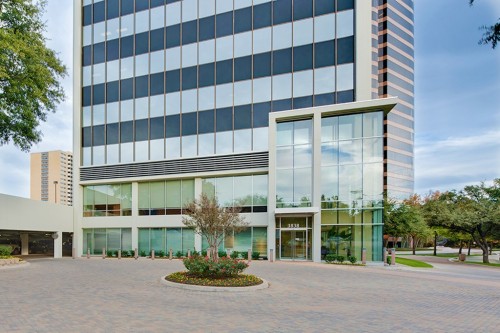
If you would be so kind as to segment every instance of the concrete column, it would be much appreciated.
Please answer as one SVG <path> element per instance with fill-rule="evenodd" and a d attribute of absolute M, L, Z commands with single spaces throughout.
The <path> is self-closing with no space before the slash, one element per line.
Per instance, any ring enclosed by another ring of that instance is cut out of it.
<path fill-rule="evenodd" d="M 28 255 L 29 253 L 29 234 L 25 233 L 21 233 L 20 235 L 21 239 L 21 255 Z"/>
<path fill-rule="evenodd" d="M 132 227 L 131 229 L 132 245 L 132 249 L 134 249 L 138 248 L 138 228 L 136 227 Z"/>
<path fill-rule="evenodd" d="M 318 112 L 314 112 L 313 119 L 313 162 L 312 197 L 312 206 L 321 209 L 321 118 L 321 114 Z M 312 258 L 314 262 L 321 262 L 321 213 L 318 213 L 313 216 L 312 241 Z"/>
<path fill-rule="evenodd" d="M 61 230 L 53 233 L 54 243 L 54 258 L 62 258 L 62 239 L 63 239 Z"/>
<path fill-rule="evenodd" d="M 194 239 L 194 243 L 195 249 L 196 251 L 201 253 L 202 249 L 202 236 L 200 234 L 196 233 L 195 232 Z"/>
<path fill-rule="evenodd" d="M 278 257 L 278 250 L 275 249 L 276 243 L 276 223 L 275 219 L 276 197 L 276 122 L 274 118 L 270 117 L 268 133 L 269 166 L 268 173 L 268 218 L 267 241 L 267 254 L 269 261 Z"/>

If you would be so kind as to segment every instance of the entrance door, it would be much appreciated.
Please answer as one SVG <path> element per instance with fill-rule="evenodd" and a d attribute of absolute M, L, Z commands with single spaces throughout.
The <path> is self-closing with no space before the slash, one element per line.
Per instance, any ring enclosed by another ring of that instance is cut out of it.
<path fill-rule="evenodd" d="M 307 260 L 307 245 L 306 230 L 281 230 L 281 259 L 302 260 Z"/>

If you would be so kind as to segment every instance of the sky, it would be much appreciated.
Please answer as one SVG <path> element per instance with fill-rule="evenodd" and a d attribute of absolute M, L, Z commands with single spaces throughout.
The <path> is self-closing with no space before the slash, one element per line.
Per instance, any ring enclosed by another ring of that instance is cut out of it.
<path fill-rule="evenodd" d="M 495 51 L 489 46 L 481 46 L 477 43 L 481 36 L 480 26 L 493 24 L 500 16 L 500 0 L 476 0 L 475 5 L 469 8 L 468 0 L 415 0 L 415 193 L 425 194 L 432 190 L 458 190 L 469 184 L 476 184 L 482 181 L 490 182 L 495 178 L 500 178 L 500 44 Z M 68 75 L 62 82 L 67 98 L 40 128 L 44 135 L 42 141 L 32 147 L 31 152 L 40 152 L 54 150 L 72 151 L 72 34 L 73 2 L 66 0 L 49 0 L 45 12 L 47 46 L 56 51 L 68 70 Z M 21 151 L 13 144 L 0 146 L 0 193 L 29 198 L 30 169 L 29 154 Z"/>

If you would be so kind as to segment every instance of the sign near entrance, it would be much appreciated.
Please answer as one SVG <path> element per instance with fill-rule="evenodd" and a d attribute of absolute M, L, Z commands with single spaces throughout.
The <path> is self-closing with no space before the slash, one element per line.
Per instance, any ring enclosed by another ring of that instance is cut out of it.
<path fill-rule="evenodd" d="M 299 228 L 300 226 L 300 224 L 288 224 L 287 228 Z"/>

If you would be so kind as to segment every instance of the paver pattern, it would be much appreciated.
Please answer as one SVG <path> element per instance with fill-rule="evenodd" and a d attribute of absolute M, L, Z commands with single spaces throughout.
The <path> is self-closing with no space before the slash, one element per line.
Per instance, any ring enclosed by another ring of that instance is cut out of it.
<path fill-rule="evenodd" d="M 245 293 L 205 292 L 191 291 L 168 287 L 160 283 L 160 277 L 184 268 L 179 260 L 87 259 L 69 259 L 37 259 L 24 268 L 0 270 L 0 332 L 500 332 L 500 269 L 485 267 L 458 267 L 457 271 L 434 269 L 428 270 L 375 267 L 355 267 L 309 263 L 269 262 L 253 262 L 246 272 L 263 277 L 271 283 L 271 288 Z M 464 273 L 464 269 L 476 272 L 480 278 Z"/>

